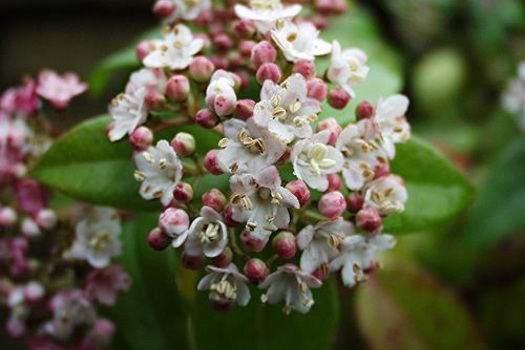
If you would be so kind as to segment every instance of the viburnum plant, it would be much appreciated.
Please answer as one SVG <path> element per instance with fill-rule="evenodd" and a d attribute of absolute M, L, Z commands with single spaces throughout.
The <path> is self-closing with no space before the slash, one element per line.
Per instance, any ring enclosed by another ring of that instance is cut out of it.
<path fill-rule="evenodd" d="M 409 140 L 410 127 L 405 118 L 409 103 L 405 96 L 395 95 L 381 99 L 374 104 L 363 100 L 355 111 L 355 121 L 343 126 L 322 108 L 327 105 L 334 110 L 345 110 L 350 100 L 358 98 L 354 88 L 366 80 L 369 70 L 366 53 L 358 48 L 342 47 L 337 40 L 330 42 L 323 40 L 320 30 L 326 26 L 331 16 L 346 11 L 346 2 L 337 0 L 281 2 L 277 0 L 229 1 L 224 5 L 207 1 L 184 1 L 158 0 L 153 9 L 163 20 L 162 38 L 139 43 L 136 52 L 144 67 L 132 74 L 124 92 L 113 99 L 109 111 L 113 121 L 107 128 L 108 139 L 115 142 L 127 136 L 134 149 L 135 179 L 141 182 L 140 195 L 146 200 L 159 200 L 162 207 L 157 226 L 148 234 L 148 243 L 156 250 L 172 247 L 181 250 L 182 266 L 208 272 L 198 283 L 197 289 L 209 291 L 209 299 L 217 310 L 229 310 L 235 303 L 245 307 L 251 299 L 250 283 L 261 290 L 260 301 L 270 304 L 284 303 L 283 312 L 307 313 L 314 303 L 310 288 L 320 288 L 331 272 L 340 274 L 343 284 L 349 288 L 364 280 L 378 266 L 377 254 L 395 246 L 395 237 L 383 231 L 382 220 L 391 214 L 403 212 L 407 196 L 403 178 L 391 173 L 389 165 L 396 155 L 396 144 Z M 154 141 L 154 133 L 185 124 L 196 124 L 222 136 L 215 149 L 199 152 L 200 135 L 182 132 Z M 229 177 L 229 188 L 216 188 L 211 181 L 200 199 L 193 195 L 202 178 L 209 174 Z M 329 60 L 328 68 L 320 70 L 319 60 Z"/>
<path fill-rule="evenodd" d="M 8 315 L 5 320 L 6 333 L 10 336 L 24 341 L 26 347 L 33 349 L 100 349 L 106 346 L 115 330 L 113 323 L 107 319 L 97 316 L 97 306 L 115 305 L 117 294 L 130 288 L 131 280 L 120 264 L 111 264 L 111 258 L 122 253 L 119 237 L 121 230 L 119 215 L 114 209 L 90 206 L 73 202 L 58 211 L 51 209 L 50 201 L 54 194 L 28 174 L 28 170 L 51 145 L 60 132 L 57 119 L 61 117 L 73 98 L 87 90 L 87 84 L 81 82 L 75 73 L 58 74 L 50 69 L 39 72 L 38 79 L 27 77 L 22 86 L 8 89 L 1 95 L 0 104 L 0 306 Z"/>

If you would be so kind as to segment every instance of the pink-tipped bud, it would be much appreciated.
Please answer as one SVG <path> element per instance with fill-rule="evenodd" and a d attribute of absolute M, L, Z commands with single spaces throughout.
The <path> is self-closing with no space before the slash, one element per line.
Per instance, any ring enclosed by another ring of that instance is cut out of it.
<path fill-rule="evenodd" d="M 141 41 L 137 46 L 135 51 L 137 58 L 141 61 L 143 61 L 145 58 L 150 52 L 150 43 L 147 41 Z"/>
<path fill-rule="evenodd" d="M 213 262 L 217 267 L 224 268 L 228 267 L 231 263 L 233 259 L 233 254 L 232 250 L 228 247 L 226 247 L 222 253 L 217 256 L 213 258 Z"/>
<path fill-rule="evenodd" d="M 314 78 L 312 79 L 307 81 L 307 96 L 315 99 L 321 102 L 325 100 L 327 96 L 328 92 L 328 89 L 325 82 L 322 79 L 318 78 Z"/>
<path fill-rule="evenodd" d="M 212 55 L 214 56 L 210 56 L 210 59 L 214 65 L 217 70 L 219 69 L 228 70 L 229 68 L 229 63 L 227 57 L 218 55 Z"/>
<path fill-rule="evenodd" d="M 316 73 L 316 67 L 313 61 L 305 60 L 300 60 L 296 62 L 295 61 L 293 68 L 293 72 L 301 74 L 306 80 L 309 80 L 315 77 Z"/>
<path fill-rule="evenodd" d="M 226 51 L 230 49 L 233 45 L 234 44 L 232 39 L 226 34 L 222 33 L 214 37 L 213 42 L 217 51 Z"/>
<path fill-rule="evenodd" d="M 277 56 L 277 52 L 273 45 L 267 41 L 261 41 L 252 48 L 251 55 L 251 60 L 255 67 L 258 68 L 265 63 L 273 63 Z"/>
<path fill-rule="evenodd" d="M 215 69 L 213 62 L 207 58 L 203 56 L 195 57 L 189 67 L 189 74 L 192 79 L 199 83 L 203 83 L 209 81 L 209 80 Z"/>
<path fill-rule="evenodd" d="M 195 122 L 202 127 L 207 129 L 211 129 L 215 127 L 219 122 L 219 119 L 216 114 L 211 111 L 208 109 L 202 109 L 197 112 L 197 113 L 195 117 Z"/>
<path fill-rule="evenodd" d="M 327 264 L 321 264 L 312 274 L 312 276 L 316 277 L 318 279 L 322 282 L 324 282 L 328 279 L 329 275 L 330 272 L 328 267 Z"/>
<path fill-rule="evenodd" d="M 149 107 L 154 110 L 162 108 L 162 107 L 165 103 L 165 96 L 158 92 L 157 90 L 152 89 L 147 92 L 145 99 L 145 104 Z"/>
<path fill-rule="evenodd" d="M 174 197 L 175 200 L 181 203 L 186 204 L 190 202 L 193 198 L 193 194 L 194 192 L 192 187 L 190 184 L 183 182 L 179 182 L 176 186 L 173 193 Z"/>
<path fill-rule="evenodd" d="M 190 83 L 187 77 L 183 75 L 175 75 L 170 77 L 167 83 L 165 92 L 167 97 L 171 100 L 178 102 L 183 102 L 188 98 L 190 91 Z"/>
<path fill-rule="evenodd" d="M 257 283 L 261 282 L 265 280 L 269 273 L 269 269 L 267 265 L 261 260 L 256 258 L 252 258 L 245 263 L 244 269 L 244 273 L 247 278 L 253 283 Z"/>
<path fill-rule="evenodd" d="M 231 310 L 234 306 L 235 304 L 235 300 L 227 299 L 222 299 L 218 300 L 210 298 L 211 304 L 214 309 L 215 310 L 219 312 L 227 312 Z"/>
<path fill-rule="evenodd" d="M 184 132 L 178 132 L 171 142 L 171 145 L 175 151 L 179 156 L 188 156 L 192 155 L 195 151 L 196 143 L 194 138 L 191 134 Z"/>
<path fill-rule="evenodd" d="M 297 246 L 295 236 L 290 232 L 286 231 L 282 231 L 274 237 L 272 241 L 272 245 L 275 251 L 281 258 L 286 259 L 290 259 L 294 257 L 297 251 Z"/>
<path fill-rule="evenodd" d="M 311 196 L 310 191 L 307 186 L 303 181 L 299 180 L 295 180 L 290 182 L 286 185 L 286 189 L 288 189 L 298 200 L 301 207 L 303 207 L 309 203 Z"/>
<path fill-rule="evenodd" d="M 329 130 L 330 132 L 330 136 L 328 142 L 329 145 L 335 146 L 335 144 L 342 130 L 341 126 L 339 124 L 335 118 L 329 118 L 323 120 L 319 122 L 317 126 L 317 130 L 320 131 Z"/>
<path fill-rule="evenodd" d="M 265 64 L 261 65 L 257 71 L 256 76 L 257 81 L 262 85 L 264 81 L 269 80 L 275 83 L 279 82 L 282 74 L 280 69 L 276 64 L 272 63 L 263 63 Z"/>
<path fill-rule="evenodd" d="M 258 239 L 259 238 L 254 238 L 249 231 L 245 230 L 241 233 L 240 237 L 241 241 L 243 247 L 246 252 L 260 252 L 265 249 L 267 242 L 268 244 L 268 238 Z"/>
<path fill-rule="evenodd" d="M 53 210 L 49 209 L 41 209 L 36 216 L 35 220 L 38 226 L 43 229 L 45 230 L 49 230 L 55 227 L 58 221 L 57 215 L 56 214 Z"/>
<path fill-rule="evenodd" d="M 224 208 L 227 202 L 227 200 L 224 194 L 219 190 L 215 188 L 209 190 L 203 194 L 202 198 L 202 202 L 204 206 L 207 206 L 215 210 L 215 211 L 221 213 Z"/>
<path fill-rule="evenodd" d="M 218 150 L 210 150 L 206 155 L 204 159 L 204 166 L 207 170 L 209 172 L 214 175 L 219 175 L 223 174 L 223 170 L 219 167 L 217 159 Z"/>
<path fill-rule="evenodd" d="M 382 220 L 380 214 L 373 208 L 368 208 L 360 210 L 357 214 L 356 219 L 356 223 L 357 227 L 366 231 L 373 232 L 377 231 L 381 226 Z"/>
<path fill-rule="evenodd" d="M 235 23 L 233 30 L 234 32 L 239 38 L 244 39 L 249 39 L 253 37 L 256 31 L 256 27 L 253 21 L 247 20 L 240 20 Z"/>
<path fill-rule="evenodd" d="M 45 291 L 43 287 L 40 283 L 32 281 L 25 285 L 24 290 L 24 296 L 25 300 L 29 303 L 33 303 L 38 301 L 41 300 L 45 293 Z"/>
<path fill-rule="evenodd" d="M 390 175 L 390 167 L 388 163 L 386 163 L 379 166 L 374 170 L 375 174 L 374 178 L 377 179 L 386 176 Z"/>
<path fill-rule="evenodd" d="M 235 110 L 236 106 L 236 98 L 233 96 L 225 95 L 221 94 L 216 96 L 213 107 L 215 112 L 219 117 L 223 117 L 231 115 Z"/>
<path fill-rule="evenodd" d="M 8 207 L 3 207 L 1 208 L 0 209 L 0 227 L 6 228 L 11 227 L 16 223 L 17 219 L 17 215 L 16 211 L 12 208 Z"/>
<path fill-rule="evenodd" d="M 324 194 L 321 198 L 318 205 L 319 210 L 322 215 L 330 219 L 334 219 L 340 217 L 346 209 L 346 202 L 344 197 L 341 192 L 337 191 L 333 191 Z"/>
<path fill-rule="evenodd" d="M 149 233 L 147 237 L 148 245 L 155 250 L 160 251 L 164 250 L 171 244 L 172 240 L 173 239 L 166 234 L 159 228 L 155 228 Z"/>
<path fill-rule="evenodd" d="M 347 207 L 348 211 L 352 213 L 356 213 L 360 211 L 362 208 L 364 204 L 364 198 L 360 195 L 354 192 L 352 192 L 347 195 L 346 200 Z"/>
<path fill-rule="evenodd" d="M 41 231 L 38 225 L 33 219 L 27 217 L 22 220 L 21 226 L 21 230 L 22 234 L 26 236 L 31 237 L 37 236 L 41 234 Z"/>
<path fill-rule="evenodd" d="M 285 151 L 281 157 L 277 160 L 276 164 L 279 165 L 283 165 L 289 162 L 291 155 L 292 151 L 291 147 L 287 147 Z"/>
<path fill-rule="evenodd" d="M 356 114 L 357 120 L 367 119 L 372 117 L 373 116 L 375 111 L 375 107 L 368 101 L 364 100 L 366 101 L 361 102 L 356 108 Z"/>
<path fill-rule="evenodd" d="M 189 216 L 184 210 L 175 208 L 168 208 L 161 214 L 158 220 L 158 225 L 160 230 L 166 235 L 171 238 L 175 238 L 184 233 L 188 229 L 190 222 Z M 151 231 L 154 232 L 155 230 Z"/>
<path fill-rule="evenodd" d="M 249 40 L 243 40 L 245 41 L 241 41 L 239 45 L 239 52 L 243 58 L 250 58 L 253 49 L 257 43 L 255 41 Z"/>
<path fill-rule="evenodd" d="M 159 0 L 154 4 L 153 9 L 153 13 L 160 19 L 165 19 L 171 16 L 175 11 L 175 6 L 172 0 Z"/>
<path fill-rule="evenodd" d="M 330 90 L 328 94 L 328 102 L 330 106 L 336 109 L 340 110 L 345 108 L 350 101 L 351 97 L 349 93 L 345 90 L 342 88 L 336 88 L 331 90 Z"/>
<path fill-rule="evenodd" d="M 184 268 L 194 270 L 201 270 L 204 265 L 206 260 L 204 256 L 194 256 L 190 255 L 185 252 L 184 251 L 181 257 L 181 261 Z"/>
<path fill-rule="evenodd" d="M 224 207 L 223 215 L 224 221 L 224 223 L 229 227 L 237 227 L 240 223 L 236 221 L 233 217 L 233 209 L 232 205 L 229 204 Z"/>
<path fill-rule="evenodd" d="M 337 191 L 338 191 L 341 189 L 342 185 L 342 181 L 340 177 L 336 174 L 329 174 L 328 176 L 327 174 L 328 186 L 326 192 Z"/>
<path fill-rule="evenodd" d="M 152 144 L 154 136 L 152 131 L 148 128 L 144 126 L 140 126 L 132 132 L 130 136 L 129 141 L 134 150 L 139 151 L 145 151 Z"/>
<path fill-rule="evenodd" d="M 246 120 L 253 116 L 253 112 L 255 105 L 256 104 L 254 100 L 246 99 L 242 99 L 244 100 L 239 100 L 236 105 L 236 116 L 242 120 Z"/>
<path fill-rule="evenodd" d="M 346 11 L 347 7 L 346 1 L 342 0 L 316 0 L 315 5 L 316 10 L 320 13 L 324 15 L 334 14 L 339 13 Z"/>

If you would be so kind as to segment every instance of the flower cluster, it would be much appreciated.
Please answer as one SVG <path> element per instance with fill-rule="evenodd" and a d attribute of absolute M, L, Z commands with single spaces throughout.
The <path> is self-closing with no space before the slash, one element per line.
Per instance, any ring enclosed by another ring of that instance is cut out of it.
<path fill-rule="evenodd" d="M 22 86 L 9 89 L 0 96 L 0 304 L 8 335 L 25 343 L 24 346 L 33 349 L 100 349 L 106 347 L 115 329 L 111 322 L 97 315 L 96 305 L 114 305 L 119 292 L 129 289 L 131 281 L 120 264 L 110 264 L 110 258 L 120 253 L 120 219 L 114 210 L 106 208 L 85 208 L 76 203 L 62 211 L 52 209 L 51 200 L 53 193 L 28 175 L 28 169 L 51 144 L 58 131 L 52 122 L 57 110 L 61 111 L 69 105 L 73 97 L 85 91 L 88 87 L 73 73 L 59 74 L 50 70 L 44 70 L 39 74 L 38 79 L 26 78 Z M 78 209 L 78 215 L 73 214 Z"/>
<path fill-rule="evenodd" d="M 518 74 L 516 78 L 510 80 L 508 84 L 507 88 L 503 96 L 503 107 L 510 113 L 515 116 L 515 118 L 521 130 L 525 130 L 525 62 L 522 62 L 518 68 Z"/>
<path fill-rule="evenodd" d="M 355 122 L 341 126 L 322 106 L 344 110 L 368 74 L 367 55 L 359 48 L 344 48 L 336 41 L 330 43 L 322 39 L 321 31 L 329 22 L 328 17 L 346 11 L 346 1 L 284 2 L 277 0 L 228 1 L 229 5 L 212 5 L 210 1 L 190 2 L 159 0 L 153 9 L 166 24 L 162 39 L 139 43 L 136 54 L 145 67 L 132 74 L 124 93 L 115 98 L 109 109 L 114 121 L 108 128 L 109 139 L 116 141 L 128 134 L 135 153 L 136 179 L 141 182 L 140 194 L 146 200 L 159 199 L 163 207 L 157 226 L 148 236 L 149 245 L 160 251 L 170 246 L 182 250 L 181 259 L 185 267 L 207 271 L 196 288 L 209 291 L 210 302 L 219 310 L 229 310 L 235 303 L 244 307 L 250 300 L 250 283 L 262 290 L 261 301 L 269 304 L 284 303 L 284 311 L 306 313 L 315 302 L 310 289 L 321 287 L 331 272 L 339 273 L 345 286 L 352 287 L 378 266 L 376 254 L 395 246 L 395 239 L 382 231 L 382 219 L 390 214 L 403 212 L 408 194 L 400 177 L 390 173 L 389 163 L 395 156 L 395 144 L 409 140 L 411 129 L 405 118 L 409 103 L 407 97 L 396 95 L 381 100 L 375 105 L 365 101 L 357 105 Z M 154 145 L 154 130 L 177 130 L 172 140 L 159 139 Z M 217 134 L 221 136 L 217 149 L 201 149 L 200 144 Z M 299 2 L 314 7 L 312 16 L 298 18 L 303 8 Z M 202 126 L 202 132 L 192 135 L 186 132 L 185 123 Z M 216 177 L 211 186 L 202 190 L 199 181 Z M 327 71 L 317 71 L 316 62 L 327 61 Z M 183 23 L 189 19 L 199 30 L 194 33 Z"/>

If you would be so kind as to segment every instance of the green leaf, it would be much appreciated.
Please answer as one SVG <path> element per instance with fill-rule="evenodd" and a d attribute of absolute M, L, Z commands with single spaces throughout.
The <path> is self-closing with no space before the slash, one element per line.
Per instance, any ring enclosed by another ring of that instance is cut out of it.
<path fill-rule="evenodd" d="M 252 299 L 246 308 L 236 307 L 230 312 L 222 314 L 214 312 L 205 293 L 199 293 L 193 316 L 193 321 L 196 345 L 199 350 L 218 349 L 245 349 L 251 346 L 258 350 L 272 350 L 287 349 L 315 350 L 330 349 L 334 342 L 339 320 L 339 304 L 334 281 L 330 280 L 321 288 L 313 291 L 316 302 L 309 313 L 305 315 L 293 313 L 287 317 L 282 311 L 279 305 L 262 306 L 258 299 L 260 294 L 252 288 Z"/>
<path fill-rule="evenodd" d="M 391 173 L 403 176 L 408 192 L 408 200 L 406 204 L 406 210 L 401 214 L 394 214 L 384 220 L 385 231 L 392 233 L 402 233 L 428 229 L 453 218 L 464 210 L 472 200 L 474 193 L 472 186 L 462 174 L 447 160 L 431 146 L 414 135 L 408 143 L 396 145 L 396 156 L 391 165 Z"/>
<path fill-rule="evenodd" d="M 105 129 L 110 119 L 104 116 L 92 119 L 80 124 L 57 140 L 41 159 L 32 171 L 32 175 L 44 184 L 66 194 L 71 197 L 96 204 L 111 206 L 133 211 L 154 210 L 159 208 L 159 201 L 146 201 L 138 195 L 139 183 L 134 180 L 133 173 L 135 169 L 132 158 L 132 148 L 126 140 L 112 143 L 106 137 Z M 202 154 L 217 146 L 219 136 L 212 132 L 195 125 L 183 125 L 169 128 L 157 134 L 157 138 L 171 139 L 178 131 L 185 131 L 194 135 L 197 141 L 197 150 Z M 200 198 L 206 189 L 213 186 L 222 189 L 227 188 L 228 184 L 227 176 L 204 175 L 199 182 L 202 186 L 196 186 L 194 194 L 195 198 Z M 193 183 L 194 179 L 185 177 L 184 181 Z"/>
<path fill-rule="evenodd" d="M 430 349 L 434 350 L 443 349 L 486 349 L 479 337 L 477 330 L 465 309 L 450 291 L 428 276 L 418 272 L 401 269 L 402 270 L 379 271 L 371 276 L 370 280 L 358 288 L 356 313 L 360 327 L 366 338 L 371 349 L 379 349 L 383 350 L 394 349 L 415 349 L 419 350 Z"/>
<path fill-rule="evenodd" d="M 494 243 L 508 235 L 525 229 L 525 217 L 524 213 L 525 203 L 525 188 L 523 184 L 525 177 L 525 136 L 521 138 L 507 148 L 493 167 L 486 181 L 482 186 L 478 198 L 473 207 L 468 223 L 466 232 L 462 241 L 469 244 L 487 244 Z"/>

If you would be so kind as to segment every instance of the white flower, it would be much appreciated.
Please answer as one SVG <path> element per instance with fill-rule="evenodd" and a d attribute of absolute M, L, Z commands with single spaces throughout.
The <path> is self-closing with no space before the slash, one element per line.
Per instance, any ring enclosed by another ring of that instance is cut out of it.
<path fill-rule="evenodd" d="M 290 215 L 287 208 L 299 208 L 299 203 L 297 198 L 288 190 L 281 186 L 281 180 L 277 168 L 271 166 L 262 170 L 255 175 L 247 174 L 235 175 L 231 177 L 230 184 L 233 194 L 231 200 L 233 207 L 233 219 L 238 222 L 246 222 L 246 229 L 251 233 L 252 237 L 259 239 L 266 239 L 270 234 L 278 229 L 284 229 L 288 227 L 290 220 Z"/>
<path fill-rule="evenodd" d="M 514 115 L 518 123 L 520 128 L 525 132 L 525 62 L 522 62 L 518 68 L 518 77 L 509 81 L 507 88 L 503 96 L 502 102 L 505 109 L 510 113 Z"/>
<path fill-rule="evenodd" d="M 121 231 L 121 224 L 120 219 L 117 213 L 114 209 L 98 207 L 94 207 L 89 209 L 84 215 L 84 219 L 77 223 L 75 230 L 75 240 L 71 249 L 71 257 L 78 259 L 83 259 L 87 260 L 89 264 L 96 268 L 102 268 L 108 266 L 111 258 L 121 253 L 121 243 L 119 239 Z"/>
<path fill-rule="evenodd" d="M 209 298 L 212 302 L 216 302 L 222 304 L 236 303 L 241 306 L 246 306 L 250 299 L 250 292 L 247 285 L 248 279 L 238 271 L 238 269 L 234 264 L 230 264 L 227 268 L 221 268 L 213 266 L 207 266 L 205 270 L 209 273 L 199 281 L 197 288 L 199 291 L 208 290 L 210 291 Z"/>
<path fill-rule="evenodd" d="M 406 119 L 405 115 L 408 109 L 409 101 L 407 97 L 402 95 L 394 95 L 384 100 L 380 100 L 377 106 L 375 114 L 375 120 L 379 126 L 384 139 L 383 142 L 383 147 L 386 151 L 390 159 L 393 159 L 395 155 L 395 148 L 394 144 L 398 143 L 405 142 L 410 138 L 411 131 L 410 126 Z"/>
<path fill-rule="evenodd" d="M 156 198 L 160 198 L 162 204 L 166 206 L 170 204 L 173 198 L 173 191 L 182 178 L 182 164 L 173 149 L 166 140 L 162 140 L 157 143 L 155 147 L 150 146 L 146 151 L 134 153 L 134 159 L 138 170 L 135 171 L 135 178 L 142 183 L 140 189 L 140 194 L 144 199 L 149 200 Z"/>
<path fill-rule="evenodd" d="M 190 226 L 188 230 L 188 237 L 184 247 L 185 252 L 191 256 L 200 256 L 203 254 L 208 257 L 215 257 L 221 254 L 225 248 L 228 242 L 228 235 L 227 228 L 223 221 L 222 216 L 210 207 L 203 206 L 200 213 L 201 216 L 195 219 Z"/>
<path fill-rule="evenodd" d="M 235 173 L 255 173 L 260 170 L 275 163 L 286 151 L 286 145 L 272 135 L 266 130 L 257 125 L 251 117 L 247 122 L 242 121 L 238 119 L 231 119 L 223 123 L 224 129 L 225 139 L 221 140 L 219 144 L 223 149 L 219 152 L 217 157 L 219 165 L 223 171 Z"/>
<path fill-rule="evenodd" d="M 341 245 L 342 249 L 342 253 L 330 263 L 330 271 L 337 271 L 342 269 L 342 281 L 346 286 L 351 287 L 360 282 L 366 279 L 364 272 L 373 266 L 376 260 L 377 253 L 394 247 L 396 242 L 393 236 L 385 234 L 380 234 L 370 237 L 359 235 L 353 235 L 345 238 Z"/>
<path fill-rule="evenodd" d="M 148 90 L 144 87 L 138 89 L 131 93 L 121 93 L 115 98 L 113 100 L 109 108 L 109 112 L 113 119 L 113 123 L 109 132 L 109 138 L 112 142 L 119 140 L 127 134 L 131 134 L 137 127 L 146 121 L 148 114 L 148 108 L 145 101 Z"/>
<path fill-rule="evenodd" d="M 82 83 L 79 78 L 78 75 L 72 72 L 67 72 L 61 75 L 54 71 L 45 69 L 47 70 L 40 71 L 38 79 L 39 82 L 36 91 L 38 95 L 51 102 L 54 107 L 60 109 L 68 107 L 72 98 L 86 91 L 88 87 L 87 83 Z"/>
<path fill-rule="evenodd" d="M 235 5 L 235 12 L 238 17 L 242 19 L 254 21 L 258 31 L 263 34 L 265 34 L 273 28 L 278 20 L 291 18 L 296 16 L 301 10 L 303 6 L 296 4 L 288 6 L 283 6 L 280 0 L 252 0 L 250 3 L 250 8 L 240 4 Z"/>
<path fill-rule="evenodd" d="M 194 38 L 190 29 L 182 24 L 171 27 L 167 27 L 164 32 L 164 36 L 162 40 L 155 40 L 151 42 L 152 51 L 144 58 L 143 62 L 146 67 L 153 68 L 168 68 L 172 70 L 182 70 L 188 67 L 193 59 L 193 56 L 201 50 L 204 44 L 203 40 Z"/>
<path fill-rule="evenodd" d="M 366 79 L 369 72 L 369 68 L 366 64 L 368 58 L 364 51 L 355 48 L 342 51 L 340 44 L 336 41 L 333 41 L 332 46 L 332 51 L 331 64 L 327 72 L 328 79 L 333 83 L 339 84 L 342 87 L 350 94 L 352 98 L 356 97 L 355 92 L 352 87 L 364 81 Z"/>
<path fill-rule="evenodd" d="M 310 288 L 318 288 L 322 285 L 321 281 L 291 264 L 288 264 L 278 267 L 277 271 L 269 275 L 263 282 L 259 284 L 259 289 L 267 289 L 265 294 L 260 297 L 263 303 L 275 304 L 284 301 L 285 305 L 283 310 L 287 315 L 293 310 L 303 314 L 308 312 L 314 303 Z"/>
<path fill-rule="evenodd" d="M 175 6 L 175 10 L 172 16 L 170 16 L 165 22 L 174 22 L 180 19 L 188 21 L 193 21 L 203 13 L 211 8 L 211 0 L 172 0 Z"/>
<path fill-rule="evenodd" d="M 301 140 L 295 144 L 291 156 L 296 177 L 304 182 L 310 187 L 323 192 L 328 188 L 328 182 L 327 175 L 336 173 L 342 170 L 343 162 L 343 157 L 340 151 L 328 144 L 331 133 L 328 129 L 315 134 L 312 138 Z"/>
<path fill-rule="evenodd" d="M 128 84 L 126 86 L 126 94 L 132 94 L 136 91 L 142 88 L 146 88 L 147 91 L 154 91 L 158 93 L 163 95 L 166 89 L 167 81 L 166 75 L 162 69 L 150 69 L 144 68 L 131 74 Z"/>
<path fill-rule="evenodd" d="M 272 30 L 271 35 L 272 39 L 281 50 L 288 61 L 295 62 L 299 60 L 304 60 L 313 61 L 316 55 L 317 56 L 325 55 L 331 52 L 332 49 L 330 43 L 318 38 L 319 32 L 315 26 L 311 23 L 306 22 L 298 24 L 297 25 L 290 21 L 277 21 L 276 28 Z"/>
<path fill-rule="evenodd" d="M 280 86 L 269 80 L 265 81 L 261 90 L 261 102 L 257 103 L 254 109 L 254 119 L 257 124 L 264 128 L 268 128 L 271 133 L 286 143 L 290 143 L 295 137 L 304 138 L 310 137 L 312 134 L 311 122 L 317 120 L 317 115 L 321 110 L 321 106 L 318 100 L 307 97 L 307 89 L 306 82 L 303 76 L 299 74 L 293 74 L 284 82 Z"/>
<path fill-rule="evenodd" d="M 234 89 L 235 81 L 232 74 L 224 70 L 218 70 L 213 73 L 206 91 L 206 96 L 205 100 L 209 109 L 214 110 L 214 103 L 217 97 L 221 96 L 230 101 L 231 105 L 235 105 L 237 101 L 237 97 Z"/>
<path fill-rule="evenodd" d="M 403 181 L 400 177 L 393 175 L 382 177 L 367 184 L 365 188 L 365 200 L 364 207 L 370 207 L 376 209 L 381 214 L 387 215 L 393 212 L 400 212 L 404 211 L 404 206 L 408 196 L 407 191 L 403 184 Z"/>

